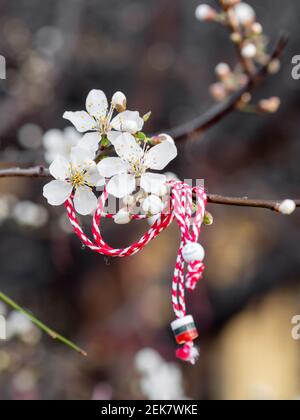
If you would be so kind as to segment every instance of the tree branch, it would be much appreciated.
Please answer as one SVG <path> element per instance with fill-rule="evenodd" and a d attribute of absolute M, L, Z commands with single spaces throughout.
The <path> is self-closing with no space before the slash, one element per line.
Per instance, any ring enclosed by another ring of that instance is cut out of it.
<path fill-rule="evenodd" d="M 254 199 L 250 199 L 247 197 L 229 197 L 220 195 L 212 194 L 208 194 L 208 202 L 214 204 L 218 204 L 236 206 L 245 207 L 262 208 L 269 209 L 274 211 L 279 212 L 279 207 L 283 200 L 274 200 Z M 300 199 L 296 199 L 295 202 L 297 207 L 300 207 Z"/>
<path fill-rule="evenodd" d="M 248 207 L 269 209 L 275 211 L 279 212 L 279 207 L 283 200 L 274 200 L 254 199 L 250 199 L 247 197 L 229 197 L 216 194 L 208 194 L 208 203 L 215 204 L 226 205 Z M 29 178 L 47 178 L 51 177 L 51 175 L 48 168 L 40 166 L 30 168 L 26 169 L 18 168 L 19 167 L 14 168 L 0 169 L 0 178 L 18 177 Z M 295 202 L 297 207 L 300 207 L 300 199 L 296 199 Z"/>
<path fill-rule="evenodd" d="M 0 178 L 17 177 L 26 177 L 30 178 L 43 177 L 49 177 L 51 176 L 48 168 L 44 168 L 43 166 L 37 166 L 32 168 L 24 169 L 16 167 L 14 168 L 0 169 Z"/>
<path fill-rule="evenodd" d="M 216 1 L 223 11 L 226 16 L 227 20 L 228 29 L 231 35 L 235 33 L 239 34 L 240 38 L 240 42 L 235 42 L 236 52 L 241 65 L 244 70 L 245 74 L 250 78 L 255 74 L 256 68 L 252 60 L 247 58 L 243 57 L 242 50 L 244 40 L 242 31 L 241 31 L 238 23 L 236 17 L 234 10 L 230 7 L 226 6 L 223 2 L 219 0 L 220 1 Z"/>
<path fill-rule="evenodd" d="M 256 72 L 252 78 L 250 78 L 247 84 L 236 92 L 227 100 L 210 108 L 207 112 L 195 119 L 189 122 L 169 131 L 168 134 L 172 136 L 177 142 L 187 140 L 201 133 L 217 124 L 221 120 L 236 108 L 236 106 L 244 94 L 253 90 L 257 85 L 263 81 L 268 74 L 269 66 L 272 61 L 280 58 L 287 44 L 287 38 L 285 35 L 281 35 L 272 54 L 271 55 L 267 63 Z"/>

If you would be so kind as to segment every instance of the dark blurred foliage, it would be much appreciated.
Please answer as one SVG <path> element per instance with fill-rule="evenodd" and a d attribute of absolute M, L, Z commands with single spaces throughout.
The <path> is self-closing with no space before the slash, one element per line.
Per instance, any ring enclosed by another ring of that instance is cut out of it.
<path fill-rule="evenodd" d="M 199 1 L 165 0 L 155 1 L 101 0 L 47 0 L 0 0 L 0 51 L 7 59 L 8 71 L 7 80 L 0 83 L 0 124 L 1 158 L 3 165 L 28 165 L 43 163 L 42 150 L 27 151 L 17 142 L 19 129 L 27 122 L 37 124 L 45 131 L 54 127 L 62 128 L 67 125 L 61 116 L 65 110 L 83 110 L 87 93 L 93 88 L 103 89 L 109 97 L 116 89 L 127 93 L 130 109 L 138 109 L 142 114 L 152 109 L 153 115 L 147 126 L 149 132 L 164 131 L 195 117 L 212 105 L 208 88 L 215 79 L 213 67 L 222 60 L 234 65 L 236 58 L 225 29 L 215 24 L 198 23 L 193 16 Z M 83 249 L 75 236 L 60 232 L 57 220 L 63 210 L 51 209 L 51 218 L 47 226 L 38 231 L 20 228 L 8 222 L 1 226 L 0 257 L 1 288 L 53 327 L 74 340 L 87 350 L 89 357 L 83 358 L 45 336 L 34 349 L 14 342 L 7 345 L 14 361 L 8 371 L 0 374 L 0 399 L 18 398 L 12 384 L 16 372 L 24 367 L 35 372 L 38 387 L 28 398 L 55 399 L 90 399 L 96 385 L 100 383 L 112 388 L 113 398 L 133 399 L 142 397 L 134 367 L 134 355 L 139 349 L 149 346 L 156 349 L 168 360 L 174 360 L 174 341 L 168 324 L 173 318 L 170 301 L 170 283 L 179 239 L 176 227 L 172 227 L 140 254 L 127 260 L 108 260 Z M 216 220 L 212 227 L 204 229 L 202 241 L 207 249 L 207 269 L 205 280 L 188 300 L 190 312 L 194 313 L 202 338 L 202 355 L 196 367 L 182 365 L 187 395 L 193 398 L 250 398 L 271 388 L 270 394 L 283 398 L 295 398 L 299 392 L 299 344 L 290 339 L 290 318 L 299 311 L 300 286 L 299 217 L 297 213 L 288 218 L 264 210 L 209 206 Z M 256 95 L 261 98 L 279 95 L 283 105 L 276 115 L 253 115 L 235 113 L 198 139 L 180 144 L 178 158 L 170 168 L 181 178 L 204 178 L 207 191 L 231 195 L 275 198 L 300 197 L 299 137 L 300 83 L 291 78 L 291 58 L 300 52 L 299 28 L 300 2 L 295 0 L 249 0 L 273 45 L 281 29 L 289 33 L 290 39 L 280 74 L 269 79 Z M 45 205 L 41 192 L 43 180 L 6 179 L 1 181 L 0 193 L 10 193 Z M 106 222 L 104 235 L 112 245 L 123 245 L 135 241 L 147 226 L 142 223 L 121 227 Z M 243 346 L 240 340 L 258 345 Z M 275 365 L 282 373 L 273 376 Z M 260 332 L 264 325 L 270 335 Z"/>

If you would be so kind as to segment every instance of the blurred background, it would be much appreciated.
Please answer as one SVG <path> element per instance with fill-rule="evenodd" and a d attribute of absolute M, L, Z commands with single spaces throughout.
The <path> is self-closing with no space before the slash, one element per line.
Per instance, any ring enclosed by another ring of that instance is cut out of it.
<path fill-rule="evenodd" d="M 62 208 L 49 208 L 42 196 L 43 179 L 7 178 L 0 181 L 0 289 L 52 327 L 77 343 L 89 353 L 86 358 L 41 334 L 21 317 L 1 304 L 0 311 L 7 316 L 10 329 L 9 340 L 0 342 L 0 399 L 61 399 L 66 400 L 164 398 L 223 399 L 300 399 L 300 342 L 291 338 L 291 318 L 300 312 L 300 221 L 298 212 L 288 218 L 265 210 L 209 205 L 216 222 L 203 230 L 202 241 L 207 251 L 205 280 L 188 299 L 189 312 L 193 313 L 200 332 L 201 358 L 195 366 L 179 363 L 174 356 L 175 344 L 169 324 L 173 319 L 170 297 L 170 287 L 179 238 L 177 226 L 173 226 L 136 256 L 122 260 L 105 258 L 85 250 L 70 230 Z M 0 0 L 0 53 L 7 59 L 7 79 L 0 81 L 0 124 L 1 168 L 18 165 L 26 167 L 46 163 L 42 135 L 51 128 L 64 129 L 68 123 L 61 118 L 64 110 L 83 110 L 86 96 L 92 88 L 105 90 L 109 98 L 117 89 L 127 93 L 129 109 L 154 112 L 146 127 L 148 132 L 165 131 L 197 116 L 212 105 L 208 86 L 215 81 L 214 68 L 220 61 L 236 64 L 236 57 L 225 28 L 212 23 L 199 23 L 193 14 L 200 1 L 164 0 L 51 0 Z M 296 0 L 249 0 L 271 41 L 275 42 L 281 29 L 289 33 L 290 41 L 284 57 L 281 72 L 258 89 L 257 98 L 281 96 L 282 106 L 278 114 L 261 116 L 235 113 L 199 138 L 179 145 L 179 156 L 169 169 L 182 178 L 204 178 L 209 193 L 264 198 L 300 198 L 300 165 L 300 83 L 291 78 L 291 58 L 300 53 L 299 17 L 300 3 Z M 104 224 L 106 240 L 113 246 L 123 246 L 137 240 L 148 226 L 144 221 L 121 227 L 109 221 Z"/>

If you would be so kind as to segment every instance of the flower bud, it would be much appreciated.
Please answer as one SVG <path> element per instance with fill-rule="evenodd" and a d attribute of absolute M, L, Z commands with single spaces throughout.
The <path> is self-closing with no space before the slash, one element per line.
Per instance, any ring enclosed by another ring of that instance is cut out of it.
<path fill-rule="evenodd" d="M 234 11 L 238 22 L 241 26 L 248 26 L 252 25 L 255 22 L 256 16 L 254 9 L 248 4 L 243 2 L 238 4 L 234 7 Z"/>
<path fill-rule="evenodd" d="M 237 44 L 238 44 L 242 41 L 242 37 L 241 34 L 240 34 L 237 32 L 233 32 L 230 36 L 230 37 L 232 41 L 233 42 Z"/>
<path fill-rule="evenodd" d="M 269 75 L 270 74 L 274 74 L 278 73 L 281 67 L 281 63 L 279 59 L 274 59 L 269 63 L 268 68 Z"/>
<path fill-rule="evenodd" d="M 143 202 L 142 207 L 144 212 L 147 214 L 155 215 L 160 213 L 162 212 L 164 208 L 164 204 L 163 203 L 159 197 L 155 195 L 149 195 Z"/>
<path fill-rule="evenodd" d="M 127 105 L 127 101 L 126 96 L 121 92 L 119 91 L 115 93 L 112 98 L 112 105 L 116 108 L 118 112 L 122 112 L 126 110 Z"/>
<path fill-rule="evenodd" d="M 263 32 L 263 28 L 261 24 L 257 22 L 254 22 L 252 26 L 251 25 L 251 30 L 254 35 L 261 35 Z"/>
<path fill-rule="evenodd" d="M 294 212 L 296 208 L 296 204 L 293 200 L 287 199 L 280 204 L 279 208 L 279 212 L 282 214 L 286 215 L 290 215 Z"/>
<path fill-rule="evenodd" d="M 202 21 L 213 21 L 217 14 L 216 10 L 214 9 L 210 6 L 206 4 L 201 4 L 196 8 L 195 15 L 197 20 Z"/>
<path fill-rule="evenodd" d="M 113 218 L 115 223 L 118 224 L 127 224 L 131 221 L 131 217 L 129 213 L 126 208 L 123 208 L 118 211 L 118 212 Z"/>
<path fill-rule="evenodd" d="M 222 80 L 226 79 L 231 74 L 231 70 L 228 64 L 226 63 L 220 63 L 216 66 L 215 71 L 216 75 Z"/>
<path fill-rule="evenodd" d="M 241 52 L 243 57 L 248 59 L 252 59 L 256 56 L 257 52 L 257 49 L 255 45 L 251 43 L 248 43 L 243 47 Z"/>
<path fill-rule="evenodd" d="M 223 83 L 215 83 L 210 86 L 210 93 L 213 98 L 218 102 L 221 102 L 227 98 L 227 92 Z"/>
<path fill-rule="evenodd" d="M 280 98 L 276 97 L 270 97 L 272 98 L 261 100 L 259 103 L 259 107 L 261 111 L 268 113 L 276 113 L 278 110 L 281 104 L 281 102 Z"/>
<path fill-rule="evenodd" d="M 127 132 L 133 134 L 135 134 L 138 130 L 138 126 L 136 122 L 132 120 L 126 120 L 122 122 L 122 131 Z"/>
<path fill-rule="evenodd" d="M 213 225 L 214 221 L 214 219 L 211 213 L 207 211 L 206 210 L 203 221 L 204 225 L 209 226 Z"/>
<path fill-rule="evenodd" d="M 152 111 L 149 111 L 149 112 L 145 114 L 142 118 L 143 118 L 144 122 L 147 122 L 150 118 L 152 114 Z"/>

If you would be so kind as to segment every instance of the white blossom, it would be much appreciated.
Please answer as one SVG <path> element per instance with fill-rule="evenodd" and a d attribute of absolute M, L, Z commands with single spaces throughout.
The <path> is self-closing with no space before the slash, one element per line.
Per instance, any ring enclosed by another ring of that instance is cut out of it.
<path fill-rule="evenodd" d="M 52 163 L 55 158 L 59 155 L 69 159 L 72 147 L 76 146 L 81 138 L 80 134 L 72 127 L 68 127 L 63 130 L 56 129 L 52 129 L 46 132 L 43 137 L 43 142 L 45 150 L 45 159 L 47 163 Z"/>
<path fill-rule="evenodd" d="M 153 195 L 149 195 L 143 202 L 143 206 L 142 204 L 143 211 L 147 214 L 154 215 L 156 215 L 162 212 L 164 208 L 164 204 L 158 196 L 151 194 Z"/>
<path fill-rule="evenodd" d="M 126 108 L 126 96 L 121 92 L 115 92 L 112 102 L 109 108 L 107 97 L 104 92 L 100 90 L 92 90 L 88 95 L 86 101 L 86 111 L 68 112 L 70 111 L 64 113 L 63 117 L 71 122 L 79 132 L 95 131 L 103 135 L 107 135 L 114 130 L 121 132 L 128 132 L 135 134 L 143 128 L 144 122 L 137 111 L 126 111 L 120 112 L 117 116 L 113 118 L 114 109 L 120 110 Z"/>
<path fill-rule="evenodd" d="M 118 92 L 115 93 L 112 98 L 112 105 L 120 112 L 122 112 L 126 110 L 127 103 L 127 99 L 124 93 L 118 91 Z"/>
<path fill-rule="evenodd" d="M 92 213 L 95 209 L 97 205 L 97 199 L 92 190 L 93 187 L 104 185 L 105 181 L 100 175 L 94 160 L 96 151 L 98 147 L 98 138 L 92 133 L 85 135 L 76 147 L 72 148 L 71 155 L 69 160 L 59 155 L 49 167 L 51 175 L 56 179 L 44 186 L 43 193 L 49 204 L 56 206 L 63 204 L 70 196 L 74 191 L 74 205 L 76 210 L 79 214 L 86 215 Z"/>
<path fill-rule="evenodd" d="M 157 170 L 162 170 L 172 160 L 177 156 L 177 149 L 174 143 L 166 141 L 151 148 L 145 145 L 143 148 L 138 145 L 134 137 L 128 133 L 124 133 L 109 138 L 115 148 L 116 152 L 119 157 L 109 157 L 102 160 L 98 165 L 98 169 L 101 175 L 106 178 L 111 178 L 107 185 L 107 191 L 112 195 L 118 198 L 124 197 L 132 193 L 137 188 L 137 180 L 139 180 L 141 188 L 145 191 L 152 194 L 158 193 L 161 187 L 166 181 L 165 175 L 149 172 L 147 172 L 148 169 Z"/>

